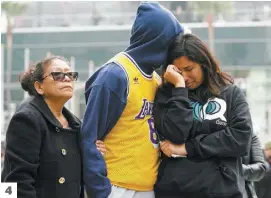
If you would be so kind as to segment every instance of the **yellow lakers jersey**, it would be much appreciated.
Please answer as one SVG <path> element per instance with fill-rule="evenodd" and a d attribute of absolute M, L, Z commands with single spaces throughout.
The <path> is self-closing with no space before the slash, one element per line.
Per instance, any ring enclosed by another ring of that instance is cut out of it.
<path fill-rule="evenodd" d="M 157 177 L 159 152 L 158 147 L 158 141 L 154 125 L 154 121 L 152 115 L 153 104 L 160 77 L 154 72 L 152 76 L 146 76 L 140 69 L 131 57 L 127 53 L 122 52 L 109 61 L 118 64 L 123 69 L 127 76 L 128 82 L 128 95 L 127 104 L 120 118 L 116 124 L 106 137 L 104 141 L 107 151 L 105 155 L 105 159 L 109 178 L 112 184 L 121 187 L 138 191 L 148 191 L 152 190 Z"/>

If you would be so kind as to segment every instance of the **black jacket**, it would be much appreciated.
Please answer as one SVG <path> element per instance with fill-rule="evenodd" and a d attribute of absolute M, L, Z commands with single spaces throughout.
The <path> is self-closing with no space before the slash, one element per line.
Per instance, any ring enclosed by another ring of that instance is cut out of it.
<path fill-rule="evenodd" d="M 82 180 L 81 157 L 79 145 L 79 139 L 80 121 L 64 107 L 63 113 L 69 124 L 70 129 L 64 129 L 52 113 L 47 105 L 41 96 L 37 96 L 28 103 L 26 103 L 13 115 L 8 128 L 6 136 L 6 149 L 4 165 L 1 180 L 3 182 L 17 182 L 18 198 L 78 198 L 83 195 Z"/>
<path fill-rule="evenodd" d="M 266 156 L 265 159 L 265 164 L 267 168 L 267 171 L 264 176 L 261 180 L 254 183 L 257 196 L 259 197 L 257 198 L 270 198 L 271 196 L 271 163 L 267 161 Z"/>
<path fill-rule="evenodd" d="M 244 156 L 242 160 L 243 166 L 242 164 L 243 170 L 243 174 L 246 181 L 246 190 L 248 198 L 257 198 L 253 182 L 261 180 L 264 176 L 266 171 L 267 171 L 267 166 L 265 165 L 264 154 L 263 154 L 260 141 L 256 134 L 253 134 L 252 139 L 251 148 L 247 156 Z"/>
<path fill-rule="evenodd" d="M 24 106 L 28 104 L 33 100 L 34 96 L 28 96 L 28 97 L 19 103 L 16 107 L 16 112 L 21 110 Z"/>
<path fill-rule="evenodd" d="M 158 178 L 155 187 L 156 197 L 178 196 L 186 198 L 195 197 L 202 197 L 207 198 L 212 197 L 235 197 L 239 198 L 243 197 L 245 182 L 242 173 L 242 166 L 241 157 L 247 154 L 250 147 L 252 127 L 251 119 L 248 105 L 242 92 L 237 86 L 233 85 L 224 88 L 219 97 L 207 98 L 208 94 L 203 95 L 197 93 L 206 93 L 207 89 L 202 86 L 195 91 L 189 91 L 185 88 L 174 88 L 173 86 L 165 84 L 158 91 L 155 99 L 154 108 L 154 117 L 157 130 L 159 136 L 177 144 L 181 144 L 185 143 L 188 154 L 188 158 L 178 158 L 176 159 L 164 157 L 159 167 Z M 198 192 L 204 188 L 205 192 Z"/>

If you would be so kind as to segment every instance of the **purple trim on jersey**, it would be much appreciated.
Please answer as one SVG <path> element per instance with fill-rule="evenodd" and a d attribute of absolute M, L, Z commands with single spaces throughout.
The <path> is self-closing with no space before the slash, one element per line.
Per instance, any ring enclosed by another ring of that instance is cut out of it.
<path fill-rule="evenodd" d="M 125 52 L 122 53 L 125 55 L 128 59 L 129 57 L 129 61 L 130 59 L 133 63 L 144 77 L 148 79 L 152 79 L 152 75 L 149 75 L 143 72 L 136 62 L 130 55 Z"/>

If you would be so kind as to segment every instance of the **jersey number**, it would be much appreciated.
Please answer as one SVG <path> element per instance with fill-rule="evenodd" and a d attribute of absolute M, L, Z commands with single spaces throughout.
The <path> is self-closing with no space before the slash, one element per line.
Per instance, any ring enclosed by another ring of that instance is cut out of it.
<path fill-rule="evenodd" d="M 158 144 L 159 142 L 158 138 L 157 133 L 154 126 L 154 121 L 153 117 L 149 119 L 148 120 L 150 135 L 150 139 L 154 147 L 154 148 L 158 148 Z"/>

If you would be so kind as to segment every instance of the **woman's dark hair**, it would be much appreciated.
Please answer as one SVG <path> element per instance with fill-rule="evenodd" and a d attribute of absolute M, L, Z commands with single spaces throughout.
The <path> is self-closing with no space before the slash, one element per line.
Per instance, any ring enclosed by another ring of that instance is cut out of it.
<path fill-rule="evenodd" d="M 45 68 L 51 64 L 53 60 L 58 59 L 65 61 L 68 65 L 70 65 L 68 61 L 63 57 L 59 56 L 51 56 L 40 61 L 33 65 L 29 65 L 31 66 L 25 72 L 20 75 L 19 80 L 20 83 L 23 90 L 29 92 L 27 93 L 31 96 L 39 95 L 38 94 L 34 86 L 35 81 L 42 82 L 45 69 Z"/>
<path fill-rule="evenodd" d="M 217 62 L 207 47 L 202 40 L 195 35 L 191 34 L 187 34 L 183 35 L 178 35 L 172 42 L 169 48 L 167 63 L 163 68 L 162 74 L 164 73 L 168 65 L 173 63 L 174 60 L 183 56 L 185 56 L 191 61 L 198 63 L 201 67 L 203 71 L 204 75 L 204 80 L 202 84 L 206 86 L 213 96 L 218 96 L 221 91 L 221 88 L 229 84 L 233 84 L 233 79 L 228 73 L 222 72 Z"/>

